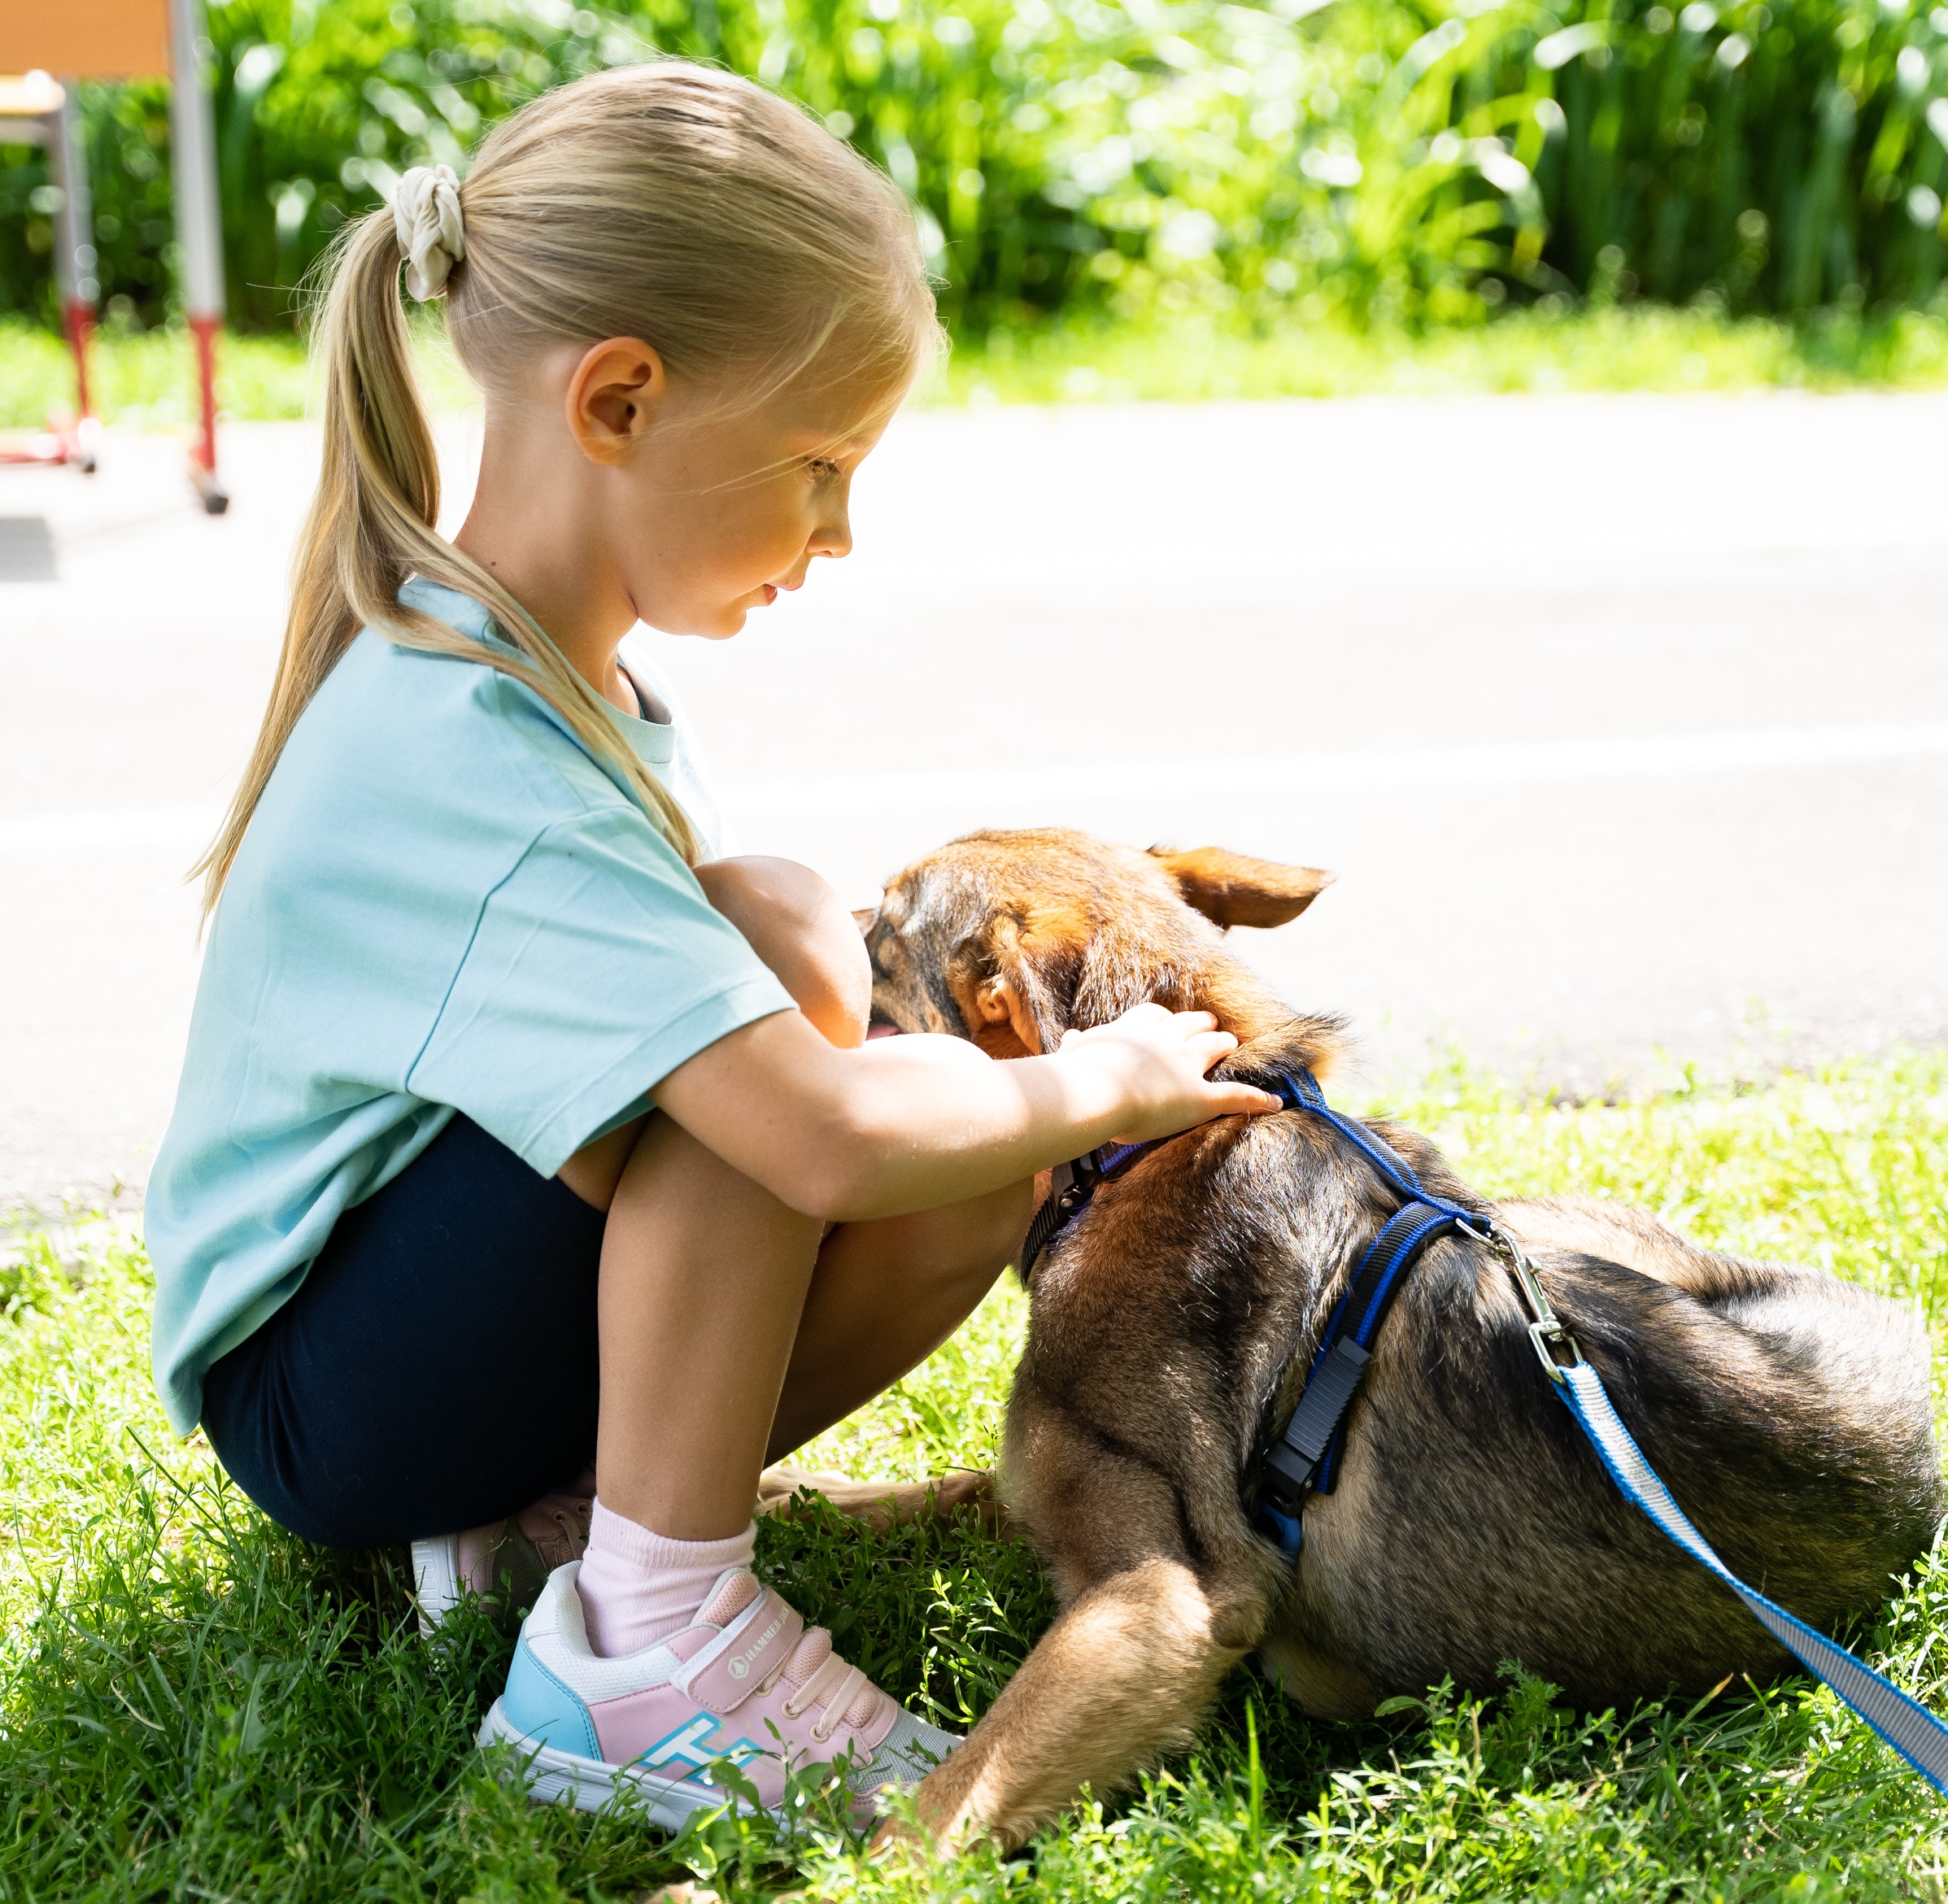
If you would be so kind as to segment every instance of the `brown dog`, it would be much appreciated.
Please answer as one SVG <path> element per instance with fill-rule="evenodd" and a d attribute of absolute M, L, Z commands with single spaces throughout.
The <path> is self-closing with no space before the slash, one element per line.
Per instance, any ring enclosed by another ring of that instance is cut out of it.
<path fill-rule="evenodd" d="M 1514 1659 L 1588 1706 L 1707 1688 L 1731 1673 L 1774 1674 L 1789 1662 L 1737 1601 L 1616 1493 L 1538 1364 L 1510 1272 L 1489 1249 L 1450 1235 L 1423 1257 L 1375 1341 L 1335 1492 L 1312 1498 L 1296 1571 L 1253 1527 L 1245 1497 L 1257 1457 L 1290 1414 L 1321 1327 L 1358 1255 L 1397 1202 L 1368 1163 L 1318 1119 L 1292 1113 L 1208 1124 L 1150 1152 L 1105 1188 L 1046 1253 L 1032 1281 L 1031 1335 L 1009 1404 L 1000 1470 L 1003 1498 L 1050 1570 L 1062 1612 L 962 1748 L 924 1781 L 920 1816 L 950 1841 L 978 1830 L 1018 1843 L 1089 1785 L 1101 1793 L 1191 1736 L 1228 1668 L 1254 1649 L 1309 1714 L 1350 1717 L 1442 1678 L 1485 1692 Z M 1549 1295 L 1673 1494 L 1734 1571 L 1816 1626 L 1878 1602 L 1928 1543 L 1943 1503 L 1923 1331 L 1913 1314 L 1830 1276 L 1705 1251 L 1641 1212 L 1590 1200 L 1554 1198 L 1494 1209 L 1529 1247 Z M 1329 876 L 1217 852 L 1142 854 L 1067 831 L 973 834 L 902 872 L 867 928 L 877 1013 L 901 1030 L 964 1035 L 997 1057 L 1036 1052 L 1145 1000 L 1210 1011 L 1242 1041 L 1222 1072 L 1249 1078 L 1296 1065 L 1329 1073 L 1339 1039 L 1334 1020 L 1295 1016 L 1226 948 L 1224 927 L 1283 924 L 1305 908 Z M 1486 1210 L 1427 1141 L 1394 1126 L 1375 1126 L 1436 1192 Z"/>

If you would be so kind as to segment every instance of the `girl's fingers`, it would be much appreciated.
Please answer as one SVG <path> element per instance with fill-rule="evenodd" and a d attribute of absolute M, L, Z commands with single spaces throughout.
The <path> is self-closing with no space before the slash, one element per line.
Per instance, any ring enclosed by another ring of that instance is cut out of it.
<path fill-rule="evenodd" d="M 1209 1083 L 1205 1091 L 1210 1095 L 1204 1100 L 1204 1114 L 1207 1117 L 1264 1117 L 1267 1111 L 1284 1111 L 1283 1101 L 1250 1083 Z"/>
<path fill-rule="evenodd" d="M 1214 1115 L 1244 1114 L 1250 1115 L 1263 1114 L 1283 1109 L 1284 1106 L 1279 1097 L 1251 1086 L 1226 1083 L 1210 1087 L 1214 1095 Z"/>
<path fill-rule="evenodd" d="M 1114 1022 L 1127 1024 L 1132 1022 L 1153 1022 L 1174 1016 L 1166 1008 L 1153 1001 L 1147 1001 L 1131 1009 Z"/>
<path fill-rule="evenodd" d="M 1235 1050 L 1239 1042 L 1235 1035 L 1220 1031 L 1201 1032 L 1186 1042 L 1204 1071 Z"/>
<path fill-rule="evenodd" d="M 1071 1028 L 1062 1034 L 1060 1043 L 1063 1047 L 1075 1039 L 1096 1037 L 1116 1031 L 1170 1026 L 1188 1039 L 1215 1030 L 1218 1022 L 1214 1014 L 1205 1010 L 1174 1012 L 1153 1001 L 1148 1001 L 1131 1009 L 1115 1020 L 1086 1031 Z"/>
<path fill-rule="evenodd" d="M 1217 1021 L 1214 1014 L 1207 1011 L 1174 1012 L 1156 1001 L 1146 1001 L 1122 1013 L 1112 1025 L 1127 1026 L 1135 1024 L 1159 1024 L 1170 1022 L 1188 1031 L 1214 1028 Z M 1107 1025 L 1096 1029 L 1106 1030 L 1112 1028 Z"/>

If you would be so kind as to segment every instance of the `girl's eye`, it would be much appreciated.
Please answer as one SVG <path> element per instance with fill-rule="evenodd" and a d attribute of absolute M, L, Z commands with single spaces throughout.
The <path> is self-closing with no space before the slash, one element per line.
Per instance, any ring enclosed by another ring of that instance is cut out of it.
<path fill-rule="evenodd" d="M 836 481 L 842 473 L 836 461 L 826 458 L 813 458 L 808 460 L 807 466 L 809 473 L 816 481 L 823 483 Z"/>

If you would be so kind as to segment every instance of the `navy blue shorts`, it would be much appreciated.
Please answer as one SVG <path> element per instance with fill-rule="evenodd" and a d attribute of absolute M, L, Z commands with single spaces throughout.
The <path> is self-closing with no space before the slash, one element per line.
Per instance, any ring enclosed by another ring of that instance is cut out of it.
<path fill-rule="evenodd" d="M 259 1329 L 213 1365 L 206 1379 L 202 1425 L 229 1473 L 273 1520 L 305 1539 L 338 1548 L 391 1545 L 495 1521 L 570 1483 L 595 1457 L 598 1398 L 597 1283 L 605 1217 L 458 1113 L 432 1144 L 382 1190 L 342 1215 L 298 1292 Z"/>

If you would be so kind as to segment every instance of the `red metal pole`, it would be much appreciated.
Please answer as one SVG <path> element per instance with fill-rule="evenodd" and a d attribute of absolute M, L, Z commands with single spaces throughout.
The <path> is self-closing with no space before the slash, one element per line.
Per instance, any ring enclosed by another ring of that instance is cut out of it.
<path fill-rule="evenodd" d="M 74 298 L 67 303 L 64 312 L 67 333 L 75 363 L 77 395 L 77 418 L 82 422 L 94 417 L 89 387 L 88 352 L 96 317 L 92 303 Z"/>
<path fill-rule="evenodd" d="M 213 477 L 216 471 L 215 341 L 221 328 L 222 318 L 214 316 L 193 316 L 188 320 L 196 348 L 200 395 L 200 438 L 192 453 L 193 460 L 207 476 Z"/>
<path fill-rule="evenodd" d="M 52 178 L 61 191 L 61 207 L 57 220 L 56 273 L 66 331 L 74 359 L 77 401 L 75 424 L 60 432 L 66 456 L 91 473 L 98 464 L 101 432 L 93 413 L 88 364 L 88 344 L 94 328 L 98 281 L 87 150 L 79 107 L 78 81 L 71 76 L 62 81 L 60 107 L 47 122 L 46 134 Z"/>
<path fill-rule="evenodd" d="M 202 0 L 169 0 L 172 43 L 171 131 L 173 191 L 181 256 L 181 287 L 185 314 L 194 339 L 200 387 L 201 433 L 190 459 L 190 476 L 207 512 L 222 514 L 229 498 L 216 474 L 214 344 L 224 312 L 220 220 L 211 102 L 207 83 Z"/>

